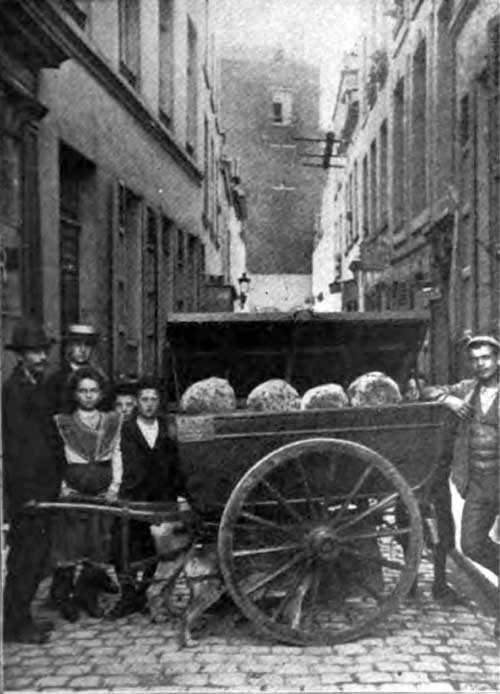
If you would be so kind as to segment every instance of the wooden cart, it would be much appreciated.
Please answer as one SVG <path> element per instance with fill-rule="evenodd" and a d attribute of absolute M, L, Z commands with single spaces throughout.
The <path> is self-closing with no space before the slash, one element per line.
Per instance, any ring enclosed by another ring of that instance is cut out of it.
<path fill-rule="evenodd" d="M 216 539 L 220 570 L 231 598 L 260 631 L 291 644 L 328 644 L 351 640 L 368 632 L 407 594 L 417 574 L 424 539 L 419 502 L 424 500 L 443 445 L 447 413 L 439 404 L 418 403 L 376 407 L 261 413 L 240 410 L 227 414 L 175 417 L 182 469 L 187 480 L 190 500 L 203 519 L 206 536 Z M 241 404 L 253 387 L 271 377 L 283 377 L 303 394 L 309 387 L 334 381 L 345 386 L 366 371 L 383 371 L 403 387 L 414 369 L 427 326 L 426 317 L 413 314 L 304 314 L 177 315 L 169 317 L 166 346 L 166 388 L 174 407 L 184 389 L 197 379 L 217 375 L 229 379 Z"/>
<path fill-rule="evenodd" d="M 164 357 L 165 389 L 190 503 L 201 522 L 198 541 L 216 548 L 219 572 L 233 601 L 260 632 L 289 644 L 332 644 L 355 639 L 372 631 L 408 592 L 416 576 L 423 546 L 423 522 L 420 510 L 443 447 L 447 414 L 440 404 L 420 403 L 361 408 L 255 413 L 239 409 L 233 413 L 190 416 L 175 413 L 181 393 L 193 382 L 213 375 L 229 379 L 242 406 L 251 389 L 268 378 L 284 378 L 302 394 L 310 387 L 332 381 L 346 386 L 356 377 L 368 371 L 383 371 L 404 387 L 415 365 L 427 326 L 427 317 L 406 313 L 374 314 L 304 314 L 185 314 L 168 316 Z M 145 521 L 172 519 L 172 511 L 132 507 L 111 511 L 125 518 L 142 516 Z"/>

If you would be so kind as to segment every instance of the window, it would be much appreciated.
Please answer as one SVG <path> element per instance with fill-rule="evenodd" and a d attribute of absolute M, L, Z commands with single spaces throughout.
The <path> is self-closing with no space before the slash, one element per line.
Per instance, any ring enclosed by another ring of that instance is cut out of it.
<path fill-rule="evenodd" d="M 137 373 L 139 368 L 138 362 L 140 331 L 142 269 L 141 264 L 142 255 L 141 251 L 142 235 L 142 208 L 141 199 L 121 183 L 118 195 L 119 206 L 118 215 L 118 237 L 114 260 L 117 287 L 116 306 L 116 319 L 118 332 L 117 341 L 117 369 L 123 373 Z"/>
<path fill-rule="evenodd" d="M 364 237 L 370 233 L 369 224 L 369 195 L 368 184 L 369 186 L 368 177 L 368 157 L 365 155 L 362 162 L 362 200 L 363 212 L 362 231 L 361 236 Z"/>
<path fill-rule="evenodd" d="M 136 87 L 138 86 L 140 66 L 140 0 L 119 0 L 119 33 L 120 55 L 120 69 L 122 73 L 131 84 Z"/>
<path fill-rule="evenodd" d="M 157 235 L 158 225 L 156 213 L 153 209 L 147 208 L 145 235 L 145 246 L 143 260 L 143 281 L 142 285 L 143 293 L 142 360 L 142 373 L 155 373 L 157 369 L 159 349 L 158 338 L 158 306 L 159 302 L 158 271 L 158 242 Z"/>
<path fill-rule="evenodd" d="M 388 136 L 387 121 L 384 120 L 380 129 L 380 149 L 379 178 L 380 176 L 379 193 L 380 219 L 380 225 L 383 226 L 387 224 L 388 216 Z"/>
<path fill-rule="evenodd" d="M 209 203 L 210 181 L 210 159 L 209 152 L 210 154 L 209 133 L 209 124 L 207 116 L 205 114 L 204 121 L 204 176 L 203 203 L 204 223 L 207 224 L 210 216 Z"/>
<path fill-rule="evenodd" d="M 273 123 L 285 125 L 290 125 L 292 118 L 292 95 L 290 91 L 281 89 L 273 91 L 272 104 L 272 119 Z"/>
<path fill-rule="evenodd" d="M 405 163 L 404 98 L 405 91 L 404 86 L 404 78 L 401 78 L 398 82 L 394 91 L 393 98 L 393 195 L 394 224 L 396 228 L 400 226 L 404 220 L 404 189 Z"/>
<path fill-rule="evenodd" d="M 410 170 L 411 182 L 412 215 L 414 216 L 420 213 L 425 207 L 427 198 L 426 191 L 426 110 L 427 106 L 426 91 L 426 41 L 421 41 L 416 50 L 413 61 L 412 128 L 412 165 Z"/>
<path fill-rule="evenodd" d="M 159 102 L 160 118 L 167 127 L 172 127 L 173 103 L 174 99 L 173 88 L 174 67 L 173 32 L 173 0 L 160 0 L 159 11 Z"/>
<path fill-rule="evenodd" d="M 60 151 L 59 173 L 60 177 L 60 296 L 61 326 L 63 330 L 69 323 L 78 323 L 80 310 L 80 293 L 79 289 L 80 271 L 81 199 L 81 157 L 74 151 L 62 144 Z"/>
<path fill-rule="evenodd" d="M 460 100 L 460 115 L 459 113 L 460 121 L 460 145 L 465 146 L 469 139 L 470 133 L 470 124 L 469 101 L 469 95 L 465 94 Z"/>
<path fill-rule="evenodd" d="M 353 240 L 356 241 L 359 237 L 359 221 L 360 223 L 359 214 L 359 195 L 358 166 L 358 162 L 354 161 L 353 182 L 354 186 L 353 191 L 353 219 L 354 233 Z"/>
<path fill-rule="evenodd" d="M 373 235 L 377 230 L 377 194 L 378 190 L 377 169 L 377 141 L 374 139 L 371 144 L 370 151 L 370 230 Z"/>
<path fill-rule="evenodd" d="M 187 68 L 187 133 L 186 150 L 191 156 L 195 156 L 196 151 L 197 135 L 198 101 L 198 78 L 197 35 L 194 25 L 188 17 L 187 38 L 188 49 Z"/>

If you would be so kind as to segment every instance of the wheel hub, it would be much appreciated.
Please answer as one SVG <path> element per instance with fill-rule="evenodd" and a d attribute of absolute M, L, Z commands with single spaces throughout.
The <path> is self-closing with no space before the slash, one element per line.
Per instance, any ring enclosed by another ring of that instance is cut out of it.
<path fill-rule="evenodd" d="M 307 538 L 307 544 L 309 549 L 314 556 L 323 560 L 331 560 L 336 558 L 339 553 L 339 547 L 336 534 L 332 529 L 327 526 L 320 526 L 311 530 Z"/>

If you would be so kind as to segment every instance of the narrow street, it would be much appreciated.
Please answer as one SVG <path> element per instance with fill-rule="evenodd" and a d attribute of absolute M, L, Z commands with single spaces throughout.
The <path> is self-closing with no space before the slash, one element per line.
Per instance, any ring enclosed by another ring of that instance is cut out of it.
<path fill-rule="evenodd" d="M 499 684 L 498 646 L 493 637 L 493 615 L 470 597 L 477 594 L 477 588 L 452 564 L 449 578 L 460 593 L 468 596 L 464 606 L 443 608 L 430 600 L 431 566 L 425 557 L 421 566 L 421 594 L 418 601 L 408 601 L 368 638 L 334 647 L 292 647 L 266 641 L 254 633 L 250 625 L 235 612 L 223 616 L 209 615 L 200 627 L 198 645 L 189 649 L 179 648 L 174 623 L 154 624 L 143 614 L 113 622 L 84 619 L 74 625 L 60 621 L 46 646 L 6 645 L 4 653 L 5 691 L 62 691 L 121 692 L 144 691 L 177 694 L 181 692 L 305 692 L 363 691 L 408 692 L 497 691 Z"/>

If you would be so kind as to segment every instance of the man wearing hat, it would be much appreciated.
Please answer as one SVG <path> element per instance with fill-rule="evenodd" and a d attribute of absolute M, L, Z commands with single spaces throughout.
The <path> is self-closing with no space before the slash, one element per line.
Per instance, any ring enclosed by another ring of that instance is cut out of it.
<path fill-rule="evenodd" d="M 482 335 L 470 338 L 467 345 L 474 378 L 463 380 L 450 386 L 436 386 L 425 389 L 425 396 L 429 399 L 440 401 L 450 409 L 459 419 L 459 425 L 454 444 L 451 478 L 464 500 L 461 529 L 461 544 L 463 553 L 499 576 L 499 545 L 491 540 L 489 535 L 499 511 L 499 363 L 500 343 L 492 336 Z"/>
<path fill-rule="evenodd" d="M 47 640 L 51 624 L 34 623 L 30 612 L 31 604 L 43 575 L 50 547 L 50 526 L 48 517 L 29 510 L 29 502 L 55 500 L 58 496 L 65 463 L 63 447 L 58 440 L 49 402 L 42 382 L 47 360 L 47 352 L 51 344 L 41 325 L 31 319 L 23 319 L 15 326 L 11 343 L 5 347 L 15 352 L 19 359 L 17 366 L 2 388 L 2 429 L 4 453 L 4 482 L 6 511 L 9 522 L 7 573 L 4 594 L 4 640 L 31 643 L 41 643 Z"/>
<path fill-rule="evenodd" d="M 69 396 L 69 382 L 73 373 L 80 368 L 89 366 L 95 346 L 98 340 L 98 334 L 93 326 L 85 324 L 70 324 L 67 329 L 64 339 L 66 350 L 66 358 L 62 366 L 50 375 L 46 382 L 46 386 L 53 413 L 70 412 L 73 405 Z"/>

